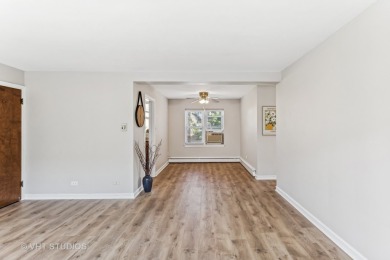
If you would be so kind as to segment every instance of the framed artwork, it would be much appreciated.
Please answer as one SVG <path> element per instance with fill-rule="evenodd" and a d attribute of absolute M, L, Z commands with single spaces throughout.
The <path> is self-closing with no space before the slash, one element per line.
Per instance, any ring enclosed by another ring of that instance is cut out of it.
<path fill-rule="evenodd" d="M 276 134 L 276 122 L 277 124 L 276 117 L 276 107 L 274 106 L 263 106 L 262 109 L 262 126 L 263 124 L 262 131 L 262 135 L 267 136 L 275 136 Z"/>

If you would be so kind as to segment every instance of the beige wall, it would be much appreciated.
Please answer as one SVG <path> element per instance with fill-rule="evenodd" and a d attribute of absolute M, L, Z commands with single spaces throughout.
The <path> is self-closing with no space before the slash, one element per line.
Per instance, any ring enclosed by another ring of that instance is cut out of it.
<path fill-rule="evenodd" d="M 144 84 L 140 84 L 134 83 L 134 106 L 137 105 L 138 93 L 140 90 L 142 93 L 144 105 L 145 103 L 145 94 L 154 99 L 155 103 L 155 123 L 154 127 L 155 135 L 155 144 L 162 140 L 161 155 L 156 163 L 155 170 L 156 171 L 162 167 L 168 160 L 168 145 L 169 141 L 168 136 L 168 100 L 158 92 L 154 90 L 151 86 Z M 136 154 L 134 154 L 134 189 L 139 188 L 142 184 L 142 180 L 144 173 L 140 165 L 138 158 Z M 134 141 L 138 141 L 143 148 L 144 146 L 144 142 L 145 124 L 143 127 L 139 127 L 134 123 Z M 133 109 L 135 112 L 135 107 Z"/>
<path fill-rule="evenodd" d="M 24 85 L 24 72 L 21 70 L 2 64 L 0 64 L 0 81 L 22 85 Z"/>
<path fill-rule="evenodd" d="M 276 106 L 276 89 L 274 85 L 262 85 L 257 87 L 257 109 L 258 113 L 257 120 L 258 125 L 257 144 L 257 170 L 256 174 L 259 176 L 262 175 L 266 175 L 270 177 L 276 175 L 276 136 L 262 136 L 262 106 Z"/>
<path fill-rule="evenodd" d="M 390 215 L 390 174 L 390 101 L 390 28 L 390 1 L 380 1 L 303 58 L 284 71 L 282 81 L 277 87 L 278 125 L 277 145 L 278 161 L 278 186 L 357 251 L 351 250 L 355 259 L 390 259 L 389 242 L 390 227 L 389 223 Z"/>
<path fill-rule="evenodd" d="M 241 111 L 240 115 L 241 135 L 240 141 L 241 148 L 240 153 L 241 157 L 248 163 L 249 163 L 252 168 L 256 169 L 257 165 L 257 129 L 257 123 L 258 119 L 257 110 L 257 88 L 255 87 L 247 94 L 241 98 Z"/>
<path fill-rule="evenodd" d="M 25 105 L 26 113 L 26 171 L 24 191 L 28 195 L 41 194 L 108 194 L 124 194 L 132 192 L 132 166 L 131 162 L 132 154 L 132 127 L 126 132 L 121 132 L 121 123 L 132 125 L 131 116 L 134 112 L 131 105 L 132 89 L 132 83 L 125 74 L 117 73 L 88 73 L 66 72 L 26 72 L 26 82 L 27 92 Z M 70 186 L 70 182 L 78 180 L 78 186 Z"/>
<path fill-rule="evenodd" d="M 277 103 L 275 99 L 276 91 L 274 85 L 262 85 L 255 87 L 241 99 L 241 158 L 254 169 L 256 170 L 256 177 L 262 179 L 276 178 L 276 136 L 262 136 L 262 106 L 273 106 Z"/>
<path fill-rule="evenodd" d="M 173 99 L 168 101 L 169 115 L 169 149 L 170 157 L 211 157 L 215 158 L 224 157 L 222 158 L 234 157 L 238 158 L 240 154 L 240 99 L 222 100 L 218 103 L 210 103 L 204 107 L 207 109 L 224 109 L 224 126 L 225 142 L 224 147 L 209 146 L 205 147 L 185 147 L 185 129 L 184 131 L 185 123 L 185 109 L 202 109 L 202 106 L 198 104 L 191 104 L 190 100 Z"/>
<path fill-rule="evenodd" d="M 133 82 L 142 81 L 162 81 L 205 82 L 252 81 L 278 81 L 281 73 L 258 73 L 170 72 L 146 72 L 124 73 L 80 72 L 26 72 L 26 100 L 25 104 L 26 118 L 26 171 L 24 191 L 28 196 L 24 198 L 83 198 L 110 197 L 127 197 L 133 194 L 140 185 L 140 177 L 142 173 L 134 170 L 134 166 L 137 161 L 133 152 L 134 110 L 137 97 L 134 93 Z M 3 66 L 1 80 L 22 84 L 22 71 L 9 73 L 10 69 Z M 239 156 L 239 133 L 234 146 L 237 153 L 224 153 L 230 155 Z M 158 109 L 162 115 L 168 115 L 166 105 L 162 102 Z M 232 112 L 236 115 L 233 122 L 239 126 L 239 106 Z M 128 123 L 128 132 L 121 132 L 121 123 Z M 72 180 L 79 180 L 79 186 L 69 186 Z M 167 117 L 161 116 L 159 125 L 168 121 Z M 157 166 L 161 165 L 168 156 L 162 156 Z M 18 75 L 19 79 L 13 81 L 14 74 Z M 168 147 L 166 146 L 163 152 L 168 154 Z M 168 144 L 168 137 L 162 139 Z M 160 136 L 168 136 L 163 132 Z"/>

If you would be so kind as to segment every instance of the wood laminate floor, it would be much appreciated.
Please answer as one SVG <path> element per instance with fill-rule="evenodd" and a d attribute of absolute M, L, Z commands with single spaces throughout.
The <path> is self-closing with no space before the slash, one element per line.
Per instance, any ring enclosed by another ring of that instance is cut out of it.
<path fill-rule="evenodd" d="M 0 259 L 166 259 L 348 259 L 350 258 L 275 192 L 275 181 L 255 181 L 239 163 L 194 163 L 192 164 L 170 164 L 154 181 L 152 193 L 146 194 L 142 192 L 135 200 L 95 200 L 25 201 L 0 209 Z"/>

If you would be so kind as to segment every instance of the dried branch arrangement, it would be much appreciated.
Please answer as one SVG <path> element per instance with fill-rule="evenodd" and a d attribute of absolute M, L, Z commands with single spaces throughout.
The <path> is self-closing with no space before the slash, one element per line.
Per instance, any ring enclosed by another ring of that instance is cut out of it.
<path fill-rule="evenodd" d="M 162 144 L 162 140 L 160 140 L 159 144 L 156 146 L 151 147 L 147 144 L 145 149 L 148 149 L 148 153 L 147 150 L 144 156 L 144 154 L 141 150 L 138 142 L 134 142 L 134 148 L 136 152 L 143 169 L 145 173 L 145 175 L 150 175 L 151 171 L 153 168 L 158 158 L 161 154 L 160 153 L 161 146 Z M 157 147 L 154 150 L 153 147 Z"/>

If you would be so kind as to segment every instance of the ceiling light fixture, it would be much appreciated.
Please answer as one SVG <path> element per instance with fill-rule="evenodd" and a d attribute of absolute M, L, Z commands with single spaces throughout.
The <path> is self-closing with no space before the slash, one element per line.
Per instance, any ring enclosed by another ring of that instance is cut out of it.
<path fill-rule="evenodd" d="M 208 92 L 206 92 L 202 91 L 204 92 L 199 92 L 200 100 L 199 98 L 199 103 L 202 104 L 207 104 L 209 103 L 208 96 Z"/>
<path fill-rule="evenodd" d="M 199 91 L 199 98 L 191 102 L 192 103 L 198 103 L 204 105 L 202 104 L 207 104 L 211 101 L 219 103 L 218 98 L 210 98 L 208 95 L 209 93 L 205 91 L 201 91 L 200 93 Z"/>

